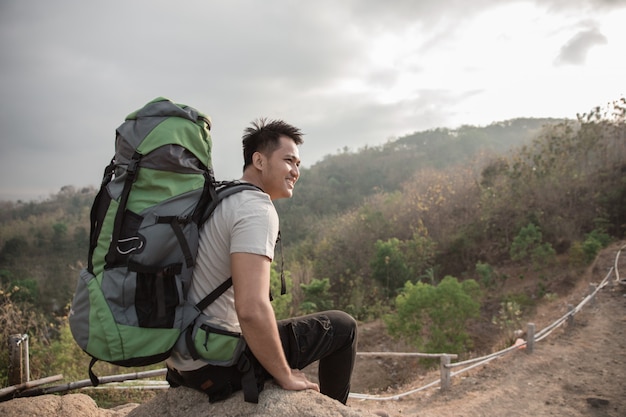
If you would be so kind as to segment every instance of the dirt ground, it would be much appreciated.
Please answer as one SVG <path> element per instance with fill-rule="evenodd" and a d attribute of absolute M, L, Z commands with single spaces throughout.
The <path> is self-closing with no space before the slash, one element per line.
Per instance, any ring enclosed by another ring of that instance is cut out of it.
<path fill-rule="evenodd" d="M 350 398 L 348 405 L 367 410 L 384 409 L 392 416 L 444 417 L 450 416 L 626 416 L 626 285 L 615 284 L 601 289 L 594 300 L 586 304 L 574 317 L 572 325 L 564 324 L 535 345 L 534 353 L 530 354 L 523 350 L 515 350 L 497 359 L 452 378 L 450 390 L 442 393 L 437 386 L 392 400 L 365 400 Z M 440 375 L 438 370 L 424 371 L 418 367 L 417 359 L 389 358 L 364 358 L 359 356 L 353 378 L 353 392 L 386 396 L 401 395 L 438 379 Z M 530 318 L 535 323 L 537 333 L 567 313 L 569 304 L 577 306 L 589 292 L 589 284 L 601 282 L 614 264 L 617 252 L 626 242 L 621 242 L 604 250 L 587 272 L 578 277 L 566 276 L 561 278 L 553 300 L 541 304 Z M 360 334 L 359 351 L 412 351 L 383 335 L 384 328 L 381 322 L 364 325 Z M 626 278 L 626 249 L 622 252 L 618 265 L 621 280 Z"/>

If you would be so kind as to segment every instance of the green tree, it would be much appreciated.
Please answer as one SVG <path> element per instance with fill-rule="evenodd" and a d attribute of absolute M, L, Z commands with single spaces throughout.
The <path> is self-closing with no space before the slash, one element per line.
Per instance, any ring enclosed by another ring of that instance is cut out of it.
<path fill-rule="evenodd" d="M 299 309 L 305 314 L 331 309 L 333 308 L 333 304 L 332 299 L 329 297 L 330 281 L 327 277 L 323 279 L 313 279 L 310 284 L 300 284 L 304 295 L 304 299 Z"/>
<path fill-rule="evenodd" d="M 435 282 L 434 270 L 434 265 L 436 254 L 436 249 L 437 245 L 435 241 L 428 236 L 424 226 L 419 224 L 411 239 L 405 242 L 405 255 L 408 264 L 415 275 L 427 276 L 431 283 Z"/>
<path fill-rule="evenodd" d="M 547 264 L 553 260 L 555 256 L 555 251 L 549 243 L 543 241 L 541 231 L 539 227 L 531 223 L 522 228 L 511 244 L 510 253 L 511 259 L 515 261 L 520 261 L 530 259 L 535 267 Z"/>
<path fill-rule="evenodd" d="M 372 273 L 372 277 L 382 285 L 386 292 L 386 296 L 390 296 L 400 289 L 405 282 L 411 280 L 413 274 L 406 262 L 402 249 L 402 242 L 396 238 L 392 238 L 386 241 L 378 240 L 375 245 L 376 251 L 373 259 L 371 263 Z"/>
<path fill-rule="evenodd" d="M 583 242 L 582 247 L 584 254 L 586 262 L 589 263 L 594 260 L 599 251 L 610 243 L 610 236 L 601 230 L 595 229 L 593 231 L 585 235 L 585 239 Z"/>
<path fill-rule="evenodd" d="M 17 259 L 21 256 L 28 252 L 28 243 L 24 237 L 20 236 L 16 236 L 7 240 L 0 252 L 0 262 L 4 262 L 9 263 Z"/>
<path fill-rule="evenodd" d="M 392 336 L 404 338 L 418 349 L 433 353 L 462 353 L 472 346 L 471 339 L 467 330 L 467 323 L 471 318 L 478 317 L 480 310 L 479 296 L 480 292 L 478 284 L 473 280 L 467 280 L 459 283 L 457 279 L 451 276 L 447 276 L 436 286 L 420 282 L 414 284 L 407 282 L 402 292 L 395 300 L 397 313 L 385 316 L 385 321 Z"/>
<path fill-rule="evenodd" d="M 480 277 L 480 281 L 483 285 L 483 287 L 490 287 L 495 284 L 493 267 L 487 263 L 483 263 L 479 261 L 476 264 L 476 272 Z"/>

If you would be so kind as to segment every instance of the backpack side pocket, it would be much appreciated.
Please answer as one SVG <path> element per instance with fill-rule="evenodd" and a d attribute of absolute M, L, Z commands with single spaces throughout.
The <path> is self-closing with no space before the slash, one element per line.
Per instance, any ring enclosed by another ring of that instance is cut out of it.
<path fill-rule="evenodd" d="M 209 364 L 217 366 L 232 366 L 237 365 L 242 354 L 248 346 L 240 332 L 235 331 L 229 326 L 217 320 L 202 314 L 188 330 L 186 337 L 186 345 L 193 359 L 200 359 Z"/>

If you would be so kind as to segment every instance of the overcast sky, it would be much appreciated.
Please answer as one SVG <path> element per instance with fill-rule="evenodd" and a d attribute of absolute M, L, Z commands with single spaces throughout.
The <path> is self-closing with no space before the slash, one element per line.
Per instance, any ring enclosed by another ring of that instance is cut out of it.
<path fill-rule="evenodd" d="M 3 101 L 0 113 L 0 200 L 45 199 L 67 184 L 79 187 L 99 184 L 103 168 L 114 153 L 114 132 L 126 115 L 159 95 L 198 108 L 213 119 L 214 163 L 217 179 L 239 178 L 242 164 L 240 137 L 245 127 L 256 117 L 281 118 L 301 128 L 306 134 L 301 155 L 305 168 L 345 147 L 356 150 L 415 132 L 438 127 L 454 128 L 464 124 L 479 125 L 520 117 L 569 117 L 626 95 L 626 0 L 545 0 L 523 1 L 485 0 L 313 0 L 223 0 L 110 0 L 95 2 L 80 0 L 0 0 L 0 93 Z"/>

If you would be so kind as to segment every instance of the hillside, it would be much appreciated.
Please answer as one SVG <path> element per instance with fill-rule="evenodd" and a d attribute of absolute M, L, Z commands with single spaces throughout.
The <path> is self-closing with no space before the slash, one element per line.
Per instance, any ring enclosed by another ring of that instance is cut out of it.
<path fill-rule="evenodd" d="M 457 129 L 442 128 L 415 133 L 396 139 L 378 147 L 367 147 L 354 152 L 347 151 L 328 156 L 310 168 L 303 169 L 294 198 L 275 202 L 281 218 L 281 230 L 286 253 L 304 239 L 315 234 L 315 227 L 320 223 L 362 205 L 367 198 L 375 194 L 398 191 L 418 170 L 427 168 L 442 169 L 476 158 L 481 153 L 502 154 L 530 142 L 545 124 L 559 123 L 559 119 L 531 119 L 526 118 L 499 122 L 485 127 L 463 126 Z M 72 296 L 76 280 L 76 270 L 86 263 L 89 228 L 89 210 L 96 192 L 94 188 L 77 189 L 69 184 L 45 201 L 35 202 L 0 202 L 0 285 L 8 287 L 13 284 L 36 286 L 30 294 L 23 296 L 41 305 L 46 313 L 63 314 L 63 309 Z"/>
<path fill-rule="evenodd" d="M 439 378 L 438 370 L 419 374 L 414 365 L 403 360 L 359 359 L 355 370 L 353 392 L 378 394 L 382 397 L 400 396 L 398 400 L 383 401 L 350 399 L 348 404 L 351 408 L 367 411 L 384 409 L 392 416 L 446 417 L 467 416 L 525 416 L 618 417 L 626 414 L 626 397 L 623 392 L 626 379 L 626 285 L 605 286 L 598 292 L 593 303 L 588 303 L 575 317 L 573 326 L 559 328 L 545 339 L 536 344 L 534 353 L 526 354 L 524 350 L 515 351 L 452 379 L 452 386 L 448 392 L 442 393 L 436 387 L 405 396 L 406 392 L 419 388 Z M 42 417 L 124 417 L 137 406 L 130 404 L 112 410 L 94 409 L 94 403 L 87 397 L 67 396 L 67 403 L 55 396 L 49 396 L 9 401 L 0 404 L 0 414 L 12 417 L 35 413 Z M 588 294 L 589 283 L 600 283 L 615 264 L 616 252 L 626 244 L 624 240 L 603 250 L 585 273 L 578 277 L 568 291 L 557 299 L 543 304 L 529 320 L 533 320 L 540 330 L 564 314 L 567 304 L 577 304 Z M 403 350 L 402 346 L 395 344 L 385 336 L 379 323 L 369 323 L 360 327 L 360 351 Z M 382 391 L 373 387 L 365 389 L 365 384 L 391 381 L 399 376 L 406 379 L 402 384 Z M 347 415 L 339 409 L 320 409 L 318 415 Z M 617 266 L 622 278 L 626 269 L 626 257 L 623 253 Z M 246 416 L 265 416 L 262 410 Z M 156 395 L 162 398 L 168 394 L 159 391 Z M 321 407 L 322 401 L 316 401 L 317 407 Z"/>
<path fill-rule="evenodd" d="M 303 172 L 294 198 L 279 206 L 288 295 L 274 298 L 277 319 L 328 309 L 342 309 L 362 322 L 365 334 L 370 331 L 385 343 L 379 350 L 407 348 L 390 341 L 377 318 L 396 319 L 388 331 L 410 338 L 413 348 L 425 352 L 455 351 L 464 357 L 482 355 L 514 341 L 511 335 L 519 317 L 530 320 L 549 302 L 563 303 L 574 289 L 584 269 L 608 243 L 626 237 L 626 141 L 626 103 L 619 102 L 620 117 L 605 119 L 600 109 L 576 121 L 546 126 L 528 143 L 517 148 L 541 123 L 514 121 L 485 128 L 464 127 L 454 131 L 442 129 L 416 134 L 379 147 L 338 154 Z M 95 190 L 66 187 L 43 203 L 0 204 L 0 327 L 5 335 L 28 332 L 31 337 L 31 373 L 34 378 L 62 372 L 70 379 L 82 379 L 82 357 L 68 330 L 67 315 L 78 272 L 86 262 L 90 206 Z M 396 389 L 410 381 L 417 363 L 398 362 L 383 373 L 362 372 L 357 389 Z M 283 253 L 272 271 L 272 285 L 278 285 Z M 516 149 L 508 153 L 479 157 L 485 152 L 503 152 L 503 143 Z M 7 359 L 6 347 L 0 347 L 0 372 Z M 419 303 L 403 302 L 409 297 L 422 297 Z M 7 381 L 6 371 L 0 373 L 0 384 Z"/>
<path fill-rule="evenodd" d="M 462 164 L 469 164 L 488 156 L 503 155 L 532 141 L 544 126 L 558 124 L 565 120 L 546 118 L 520 118 L 496 123 L 484 127 L 462 126 L 456 129 L 439 128 L 415 133 L 389 141 L 384 145 L 373 147 L 365 147 L 356 151 L 346 150 L 337 154 L 329 155 L 308 169 L 303 169 L 293 198 L 275 202 L 281 217 L 281 229 L 288 245 L 299 242 L 312 232 L 316 220 L 339 214 L 361 205 L 367 197 L 381 192 L 390 193 L 401 190 L 403 184 L 421 170 L 430 169 L 441 170 Z"/>

